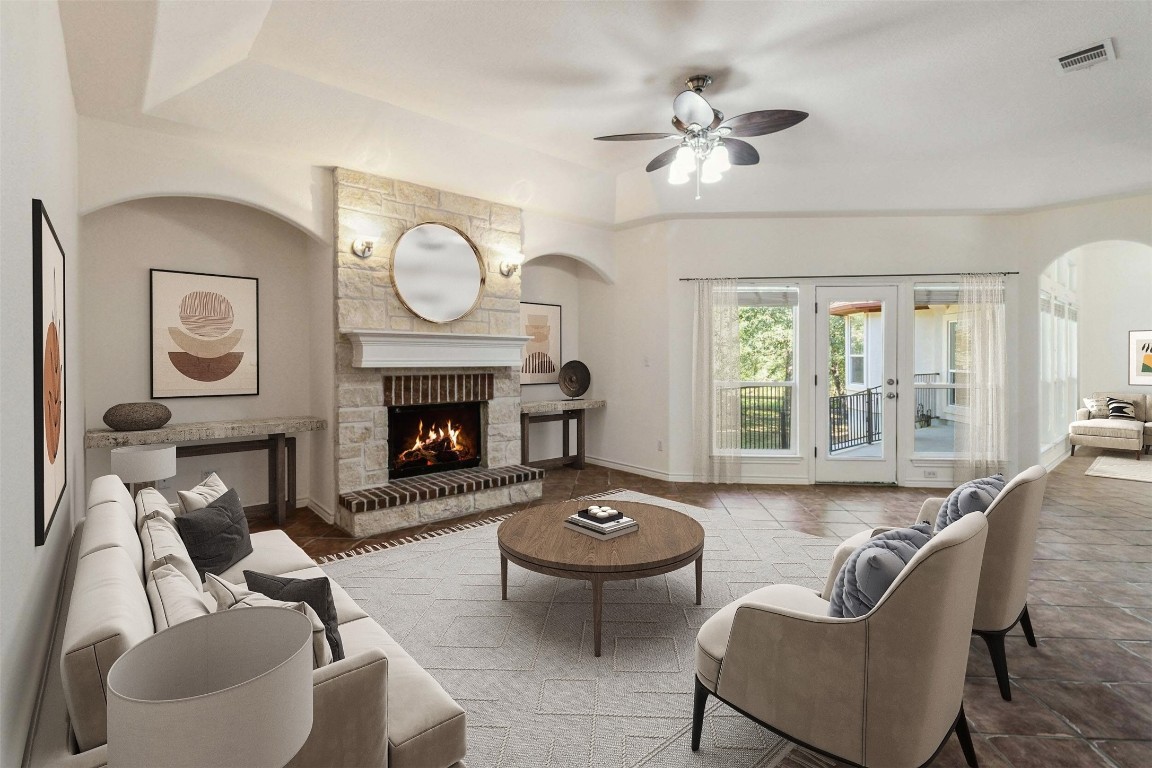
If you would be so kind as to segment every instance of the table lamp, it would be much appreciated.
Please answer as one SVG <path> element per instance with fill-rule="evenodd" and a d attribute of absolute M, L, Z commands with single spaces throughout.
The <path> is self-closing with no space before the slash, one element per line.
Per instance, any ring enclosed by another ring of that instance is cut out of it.
<path fill-rule="evenodd" d="M 199 616 L 152 635 L 121 656 L 107 673 L 108 755 L 110 768 L 203 768 L 207 766 L 243 766 L 247 768 L 282 768 L 306 742 L 313 723 L 312 658 L 312 624 L 304 614 L 282 607 L 250 607 Z"/>
<path fill-rule="evenodd" d="M 176 475 L 176 446 L 162 444 L 118 447 L 111 450 L 111 470 L 130 488 L 130 492 L 135 496 L 137 483 L 151 483 L 157 480 L 169 478 Z"/>

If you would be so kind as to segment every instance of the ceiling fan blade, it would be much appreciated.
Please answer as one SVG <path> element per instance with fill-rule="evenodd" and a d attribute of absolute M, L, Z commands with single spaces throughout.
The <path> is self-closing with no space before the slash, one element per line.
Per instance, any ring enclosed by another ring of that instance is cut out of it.
<path fill-rule="evenodd" d="M 675 129 L 679 131 L 682 134 L 687 132 L 687 127 L 679 118 L 674 116 L 672 119 L 672 123 Z"/>
<path fill-rule="evenodd" d="M 606 141 L 634 141 L 655 140 L 671 138 L 681 138 L 678 134 L 656 133 L 634 133 L 632 134 L 622 134 L 597 137 L 593 140 Z"/>
<path fill-rule="evenodd" d="M 670 164 L 676 159 L 676 155 L 680 147 L 678 145 L 666 151 L 661 153 L 648 163 L 646 167 L 646 172 L 652 172 Z"/>
<path fill-rule="evenodd" d="M 675 116 L 686 125 L 696 124 L 702 127 L 710 125 L 714 118 L 713 110 L 704 98 L 693 90 L 685 90 L 676 96 L 673 106 Z"/>
<path fill-rule="evenodd" d="M 718 110 L 713 109 L 714 116 L 712 122 L 707 126 L 709 130 L 716 130 L 721 125 L 724 120 L 724 114 Z"/>
<path fill-rule="evenodd" d="M 729 136 L 750 137 L 763 135 L 783 130 L 792 127 L 807 118 L 809 114 L 805 112 L 792 110 L 762 110 L 738 115 L 727 120 L 721 127 L 726 127 L 731 129 Z"/>
<path fill-rule="evenodd" d="M 760 159 L 758 152 L 755 147 L 747 142 L 738 139 L 724 138 L 723 145 L 728 148 L 729 162 L 733 165 L 754 165 L 758 163 Z"/>

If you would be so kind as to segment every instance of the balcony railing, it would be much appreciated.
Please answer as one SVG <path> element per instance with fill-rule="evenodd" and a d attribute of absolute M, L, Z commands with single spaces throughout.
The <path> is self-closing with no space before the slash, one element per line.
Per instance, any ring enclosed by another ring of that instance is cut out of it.
<path fill-rule="evenodd" d="M 857 393 L 829 397 L 829 434 L 828 439 L 829 453 L 862 445 L 870 445 L 880 441 L 882 436 L 882 405 L 883 397 L 881 387 L 877 386 Z"/>
<path fill-rule="evenodd" d="M 740 386 L 740 408 L 741 424 L 740 441 L 742 450 L 786 450 L 791 448 L 792 400 L 792 389 L 791 385 L 769 384 L 749 384 Z"/>

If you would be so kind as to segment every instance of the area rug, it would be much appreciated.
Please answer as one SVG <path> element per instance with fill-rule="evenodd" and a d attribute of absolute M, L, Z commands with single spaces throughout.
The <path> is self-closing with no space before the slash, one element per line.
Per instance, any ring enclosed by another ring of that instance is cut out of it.
<path fill-rule="evenodd" d="M 774 768 L 792 752 L 795 747 L 711 698 L 700 752 L 689 750 L 696 633 L 704 620 L 729 601 L 769 583 L 794 583 L 820 589 L 837 541 L 785 530 L 767 513 L 733 513 L 690 506 L 630 491 L 616 491 L 599 498 L 654 503 L 681 511 L 699 521 L 706 531 L 702 606 L 695 606 L 695 573 L 691 567 L 653 578 L 606 583 L 603 619 L 603 656 L 595 659 L 592 650 L 591 590 L 589 584 L 533 573 L 509 564 L 509 601 L 500 600 L 500 561 L 496 541 L 497 523 L 477 526 L 331 562 L 321 566 L 427 670 L 468 713 L 469 768 L 585 768 L 595 766 Z M 832 762 L 795 748 L 804 765 L 831 766 Z"/>
<path fill-rule="evenodd" d="M 1152 483 L 1152 456 L 1139 460 L 1134 458 L 1107 456 L 1099 456 L 1092 464 L 1085 473 L 1087 475 Z"/>

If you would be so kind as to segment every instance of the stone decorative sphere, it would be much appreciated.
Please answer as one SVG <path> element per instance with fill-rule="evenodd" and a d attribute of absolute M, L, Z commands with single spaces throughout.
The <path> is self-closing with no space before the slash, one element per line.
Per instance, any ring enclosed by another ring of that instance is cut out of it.
<path fill-rule="evenodd" d="M 154 402 L 119 403 L 108 409 L 103 416 L 104 423 L 110 428 L 117 431 L 135 431 L 157 429 L 165 425 L 173 417 L 169 408 L 162 404 Z"/>

